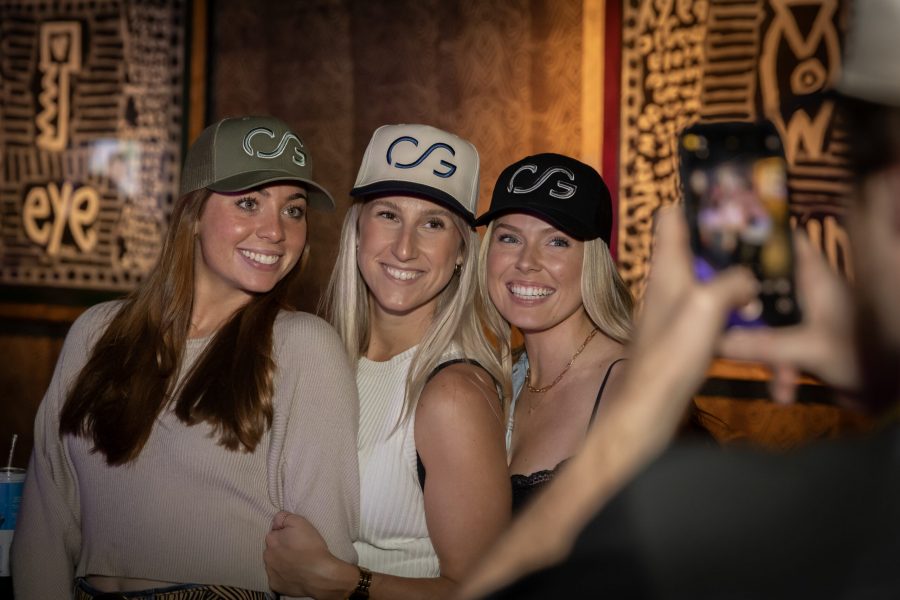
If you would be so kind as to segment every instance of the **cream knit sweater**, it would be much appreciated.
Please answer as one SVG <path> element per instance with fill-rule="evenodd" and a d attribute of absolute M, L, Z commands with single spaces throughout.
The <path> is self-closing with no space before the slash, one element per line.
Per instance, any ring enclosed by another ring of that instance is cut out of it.
<path fill-rule="evenodd" d="M 35 442 L 13 545 L 12 566 L 16 597 L 20 600 L 70 598 L 73 577 L 94 574 L 178 582 L 215 583 L 257 590 L 269 590 L 263 561 L 264 539 L 276 510 L 284 509 L 305 516 L 324 537 L 332 553 L 345 560 L 356 562 L 353 544 L 359 526 L 359 484 L 356 445 L 358 421 L 357 389 L 339 338 L 331 327 L 312 314 L 284 312 L 276 319 L 273 338 L 276 366 L 273 424 L 253 453 L 231 452 L 220 446 L 207 424 L 188 427 L 166 411 L 158 419 L 139 458 L 125 466 L 109 467 L 86 438 L 67 436 L 60 440 L 58 418 L 67 390 L 86 361 L 93 346 L 119 304 L 105 303 L 90 309 L 76 321 L 68 335 L 35 423 Z M 189 341 L 185 353 L 186 367 L 195 361 L 209 339 Z"/>

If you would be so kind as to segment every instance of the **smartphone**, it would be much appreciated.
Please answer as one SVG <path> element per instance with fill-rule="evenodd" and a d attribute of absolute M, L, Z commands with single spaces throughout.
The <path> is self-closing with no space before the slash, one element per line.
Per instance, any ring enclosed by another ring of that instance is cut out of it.
<path fill-rule="evenodd" d="M 760 294 L 757 300 L 735 311 L 729 318 L 729 326 L 785 326 L 799 322 L 800 312 L 795 293 L 794 258 L 788 209 L 787 167 L 782 142 L 774 125 L 768 121 L 754 122 L 719 122 L 693 125 L 682 132 L 679 138 L 679 153 L 684 205 L 689 225 L 695 273 L 699 280 L 709 280 L 719 271 L 733 265 L 743 265 L 751 269 L 760 282 Z"/>

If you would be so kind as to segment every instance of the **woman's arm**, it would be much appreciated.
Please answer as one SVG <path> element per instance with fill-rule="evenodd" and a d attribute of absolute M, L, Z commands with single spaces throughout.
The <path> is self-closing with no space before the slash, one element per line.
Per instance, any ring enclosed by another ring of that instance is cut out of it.
<path fill-rule="evenodd" d="M 359 519 L 359 479 L 357 439 L 359 415 L 356 382 L 341 342 L 334 329 L 321 319 L 305 313 L 282 315 L 277 325 L 282 329 L 275 342 L 280 346 L 277 356 L 280 382 L 291 383 L 279 403 L 272 429 L 272 453 L 269 458 L 270 494 L 278 507 L 306 518 L 323 537 L 331 554 L 355 564 L 357 556 L 352 542 L 358 537 Z"/>
<path fill-rule="evenodd" d="M 426 470 L 425 509 L 429 534 L 441 565 L 441 576 L 436 578 L 410 578 L 374 573 L 370 589 L 370 598 L 396 600 L 446 597 L 508 523 L 511 505 L 511 494 L 507 468 L 500 407 L 493 385 L 480 369 L 460 363 L 444 369 L 427 384 L 420 398 L 415 417 L 416 446 Z M 277 516 L 275 526 L 267 538 L 266 561 L 273 589 L 294 595 L 308 594 L 320 599 L 345 598 L 355 589 L 359 576 L 359 568 L 331 556 L 317 538 L 317 533 L 304 521 L 289 516 L 280 523 Z"/>
<path fill-rule="evenodd" d="M 81 538 L 75 485 L 67 464 L 58 431 L 58 421 L 46 414 L 47 397 L 35 421 L 35 446 L 30 460 L 16 527 L 11 555 L 11 563 L 16 599 L 68 598 L 71 592 L 77 558 L 80 552 Z"/>
<path fill-rule="evenodd" d="M 458 582 L 471 568 L 508 524 L 511 510 L 511 491 L 506 458 L 502 413 L 493 384 L 483 369 L 467 364 L 456 364 L 442 370 L 425 386 L 416 411 L 415 433 L 416 447 L 426 471 L 424 494 L 426 520 L 431 540 L 440 561 L 441 577 L 449 582 Z"/>
<path fill-rule="evenodd" d="M 75 476 L 59 431 L 59 415 L 69 385 L 86 362 L 92 338 L 106 326 L 108 304 L 88 309 L 73 325 L 66 339 L 49 386 L 36 415 L 34 430 L 34 446 L 29 464 L 10 557 L 16 598 L 23 600 L 70 597 L 81 544 L 80 506 Z"/>

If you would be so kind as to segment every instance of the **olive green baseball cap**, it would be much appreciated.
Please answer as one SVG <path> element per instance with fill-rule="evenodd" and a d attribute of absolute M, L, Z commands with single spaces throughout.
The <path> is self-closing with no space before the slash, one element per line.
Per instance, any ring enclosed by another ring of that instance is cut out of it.
<path fill-rule="evenodd" d="M 310 206 L 333 211 L 335 203 L 330 193 L 312 179 L 312 160 L 308 149 L 297 134 L 292 131 L 287 124 L 277 118 L 265 116 L 248 116 L 224 119 L 206 128 L 188 150 L 181 175 L 180 196 L 204 188 L 221 193 L 238 192 L 274 182 L 299 182 L 307 187 Z"/>

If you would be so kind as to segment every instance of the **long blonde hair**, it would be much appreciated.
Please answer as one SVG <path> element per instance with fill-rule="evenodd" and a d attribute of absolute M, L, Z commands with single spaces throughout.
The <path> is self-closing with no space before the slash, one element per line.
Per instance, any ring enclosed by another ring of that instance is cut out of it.
<path fill-rule="evenodd" d="M 628 344 L 632 333 L 633 297 L 619 274 L 606 243 L 601 238 L 585 241 L 581 279 L 582 302 L 591 321 L 603 334 L 620 343 Z M 496 221 L 492 221 L 487 227 L 479 253 L 477 264 L 478 276 L 478 310 L 487 330 L 497 341 L 496 360 L 502 374 L 503 397 L 507 407 L 511 397 L 512 357 L 511 327 L 496 308 L 490 297 L 487 284 L 487 258 Z"/>
<path fill-rule="evenodd" d="M 494 351 L 484 337 L 475 308 L 476 266 L 479 244 L 478 234 L 458 215 L 451 211 L 450 216 L 461 237 L 462 264 L 458 274 L 454 274 L 439 296 L 434 316 L 413 357 L 406 382 L 405 403 L 400 422 L 406 421 L 414 412 L 420 395 L 430 375 L 451 347 L 458 349 L 464 357 L 480 364 L 495 381 L 500 381 L 501 370 Z M 356 254 L 359 236 L 358 221 L 366 199 L 357 201 L 351 206 L 343 223 L 337 259 L 319 309 L 338 331 L 352 364 L 356 364 L 369 346 L 369 291 L 359 271 Z"/>

